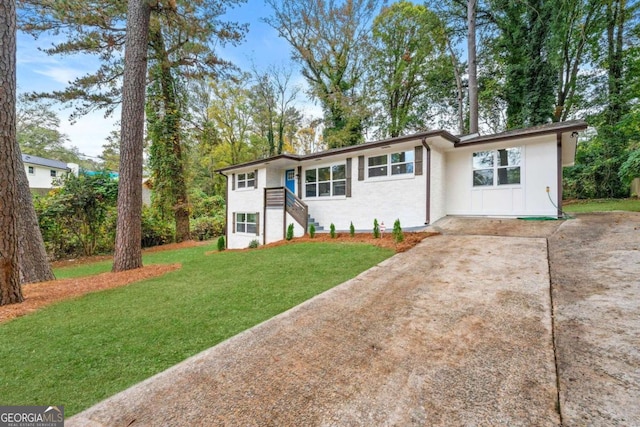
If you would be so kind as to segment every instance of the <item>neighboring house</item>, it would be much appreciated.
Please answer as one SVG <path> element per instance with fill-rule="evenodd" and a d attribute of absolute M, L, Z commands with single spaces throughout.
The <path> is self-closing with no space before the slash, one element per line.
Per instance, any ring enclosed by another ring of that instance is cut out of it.
<path fill-rule="evenodd" d="M 51 189 L 56 187 L 54 181 L 67 173 L 72 171 L 74 164 L 70 164 L 60 161 L 48 159 L 32 155 L 22 154 L 22 159 L 29 183 L 30 189 L 35 192 L 45 194 Z"/>
<path fill-rule="evenodd" d="M 371 230 L 375 218 L 389 229 L 398 218 L 404 230 L 424 226 L 448 215 L 519 217 L 560 216 L 562 197 L 562 168 L 574 163 L 578 132 L 585 130 L 588 125 L 583 121 L 569 121 L 485 136 L 457 137 L 443 130 L 431 131 L 306 155 L 284 154 L 269 158 L 226 167 L 217 171 L 227 177 L 227 243 L 229 248 L 245 248 L 254 239 L 264 244 L 284 239 L 288 224 L 294 224 L 294 236 L 303 235 L 311 218 L 317 227 L 327 229 L 333 223 L 338 230 L 347 230 L 352 222 L 358 230 Z"/>

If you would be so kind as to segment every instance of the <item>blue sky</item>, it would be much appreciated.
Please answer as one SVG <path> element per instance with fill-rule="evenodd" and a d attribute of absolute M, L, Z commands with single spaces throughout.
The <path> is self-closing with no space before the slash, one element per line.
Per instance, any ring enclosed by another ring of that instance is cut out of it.
<path fill-rule="evenodd" d="M 26 34 L 18 34 L 17 47 L 17 79 L 19 92 L 62 90 L 72 80 L 96 69 L 99 65 L 95 58 L 86 56 L 48 56 L 37 49 L 49 47 L 54 39 L 47 36 L 42 36 L 36 40 Z M 249 70 L 254 63 L 260 70 L 270 65 L 282 65 L 290 63 L 290 47 L 286 41 L 279 38 L 276 31 L 259 20 L 270 15 L 270 8 L 261 0 L 250 0 L 227 12 L 227 20 L 243 23 L 249 23 L 249 30 L 244 43 L 236 47 L 228 46 L 220 50 L 222 57 L 233 62 L 244 70 Z M 61 131 L 69 137 L 69 144 L 78 147 L 81 153 L 91 156 L 100 155 L 106 136 L 114 129 L 114 124 L 119 118 L 119 110 L 113 117 L 105 118 L 103 112 L 98 111 L 81 118 L 74 125 L 70 124 L 68 119 L 72 110 L 60 107 Z M 298 107 L 318 114 L 318 109 L 308 102 L 301 92 Z M 304 84 L 296 65 L 292 65 L 296 71 L 295 78 L 297 84 Z"/>

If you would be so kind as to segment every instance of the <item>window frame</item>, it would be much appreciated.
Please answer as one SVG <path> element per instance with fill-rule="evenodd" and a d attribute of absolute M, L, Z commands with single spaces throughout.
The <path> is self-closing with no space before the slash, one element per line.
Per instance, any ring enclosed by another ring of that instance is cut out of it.
<path fill-rule="evenodd" d="M 387 179 L 395 179 L 411 177 L 415 176 L 415 165 L 416 161 L 415 156 L 415 148 L 405 150 L 368 156 L 366 158 L 366 177 L 368 180 Z M 379 159 L 385 157 L 385 163 L 370 164 L 373 159 Z M 393 157 L 397 155 L 408 157 L 410 160 L 403 159 L 400 161 L 394 161 Z M 395 169 L 404 166 L 409 170 L 402 172 L 395 172 Z M 371 173 L 377 169 L 384 170 L 384 173 Z"/>
<path fill-rule="evenodd" d="M 346 162 L 342 163 L 335 163 L 308 168 L 304 169 L 304 199 L 320 199 L 340 197 L 346 197 L 347 189 L 347 169 Z"/>
<path fill-rule="evenodd" d="M 240 234 L 254 235 L 258 235 L 258 231 L 257 226 L 258 222 L 258 214 L 255 212 L 235 212 L 235 227 L 234 232 Z M 249 227 L 251 224 L 253 227 L 253 231 L 249 231 Z M 249 216 L 253 216 L 253 221 L 249 221 Z M 244 219 L 241 222 L 240 217 L 244 215 Z M 242 230 L 239 229 L 242 228 Z"/>
<path fill-rule="evenodd" d="M 50 169 L 50 177 L 53 178 L 57 178 L 57 171 L 53 169 Z"/>
<path fill-rule="evenodd" d="M 524 147 L 520 146 L 507 147 L 478 151 L 474 151 L 471 156 L 472 168 L 472 188 L 476 189 L 489 188 L 496 188 L 517 187 L 522 185 L 522 175 Z M 491 153 L 491 165 L 477 165 L 475 160 L 476 156 L 483 153 Z M 505 176 L 509 180 L 509 170 L 518 170 L 517 177 L 519 182 L 509 182 L 501 183 L 501 176 Z M 508 153 L 512 150 L 518 150 L 517 163 L 511 163 L 511 159 Z M 500 151 L 507 151 L 507 165 L 501 164 Z M 476 178 L 485 173 L 485 184 L 477 183 Z M 491 182 L 487 182 L 489 174 Z"/>
<path fill-rule="evenodd" d="M 35 167 L 33 166 L 28 166 L 28 170 L 27 171 L 29 175 L 35 175 Z"/>
<path fill-rule="evenodd" d="M 256 175 L 255 170 L 250 172 L 238 173 L 236 176 L 236 189 L 238 190 L 255 189 Z M 251 174 L 254 177 L 250 177 Z"/>

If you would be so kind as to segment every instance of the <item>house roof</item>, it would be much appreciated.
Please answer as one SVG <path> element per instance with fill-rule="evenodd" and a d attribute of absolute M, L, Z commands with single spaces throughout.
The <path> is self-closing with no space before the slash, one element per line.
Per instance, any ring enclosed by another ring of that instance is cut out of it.
<path fill-rule="evenodd" d="M 554 133 L 565 133 L 573 131 L 584 131 L 588 126 L 586 122 L 582 120 L 573 120 L 571 121 L 559 122 L 541 125 L 528 128 L 516 129 L 490 135 L 481 135 L 469 137 L 461 137 L 455 145 L 459 147 L 476 144 L 481 144 L 497 142 L 513 139 L 519 139 L 525 137 L 530 137 Z"/>
<path fill-rule="evenodd" d="M 220 168 L 216 171 L 221 173 L 229 170 L 240 169 L 262 164 L 271 163 L 283 160 L 301 161 L 322 158 L 345 153 L 356 152 L 403 142 L 436 137 L 440 137 L 452 143 L 452 147 L 458 148 L 478 144 L 485 144 L 541 135 L 584 131 L 587 127 L 587 123 L 582 120 L 568 121 L 548 124 L 527 128 L 511 130 L 491 135 L 469 135 L 458 137 L 444 130 L 431 130 L 403 136 L 365 143 L 353 146 L 335 148 L 316 153 L 304 155 L 284 154 Z"/>
<path fill-rule="evenodd" d="M 46 167 L 60 169 L 65 170 L 69 169 L 67 163 L 61 161 L 49 159 L 32 155 L 22 154 L 22 159 L 23 163 L 27 163 Z"/>
<path fill-rule="evenodd" d="M 284 154 L 235 165 L 231 165 L 217 170 L 217 172 L 224 172 L 228 170 L 239 169 L 261 164 L 270 163 L 283 159 L 288 160 L 300 161 L 317 159 L 341 154 L 361 151 L 409 141 L 433 137 L 440 137 L 452 143 L 456 143 L 459 139 L 455 136 L 444 130 L 430 130 L 408 135 L 360 144 L 352 146 L 334 148 L 320 152 L 303 155 L 289 154 Z"/>

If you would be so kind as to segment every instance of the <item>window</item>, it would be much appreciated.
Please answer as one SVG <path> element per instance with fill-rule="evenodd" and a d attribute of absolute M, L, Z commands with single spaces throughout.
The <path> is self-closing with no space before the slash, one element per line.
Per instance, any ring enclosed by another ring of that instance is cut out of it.
<path fill-rule="evenodd" d="M 336 165 L 305 170 L 305 197 L 319 197 L 342 196 L 346 195 L 346 168 L 345 164 L 340 164 Z"/>
<path fill-rule="evenodd" d="M 414 164 L 415 154 L 414 150 L 407 151 L 370 157 L 368 159 L 368 177 L 372 178 L 375 177 L 394 176 L 408 174 L 412 174 L 414 171 Z"/>
<path fill-rule="evenodd" d="M 50 170 L 50 175 L 53 179 L 54 178 L 57 176 L 57 171 L 55 170 Z"/>
<path fill-rule="evenodd" d="M 255 172 L 251 172 L 247 173 L 244 173 L 238 174 L 237 179 L 237 187 L 238 189 L 243 188 L 251 188 L 255 187 Z"/>
<path fill-rule="evenodd" d="M 34 175 L 35 173 L 34 167 L 32 166 L 28 166 L 28 172 L 30 175 Z"/>
<path fill-rule="evenodd" d="M 473 187 L 485 186 L 506 185 L 520 184 L 521 161 L 522 149 L 518 147 L 495 150 L 478 152 L 473 153 Z"/>
<path fill-rule="evenodd" d="M 240 233 L 257 234 L 257 213 L 236 213 L 236 232 Z"/>

